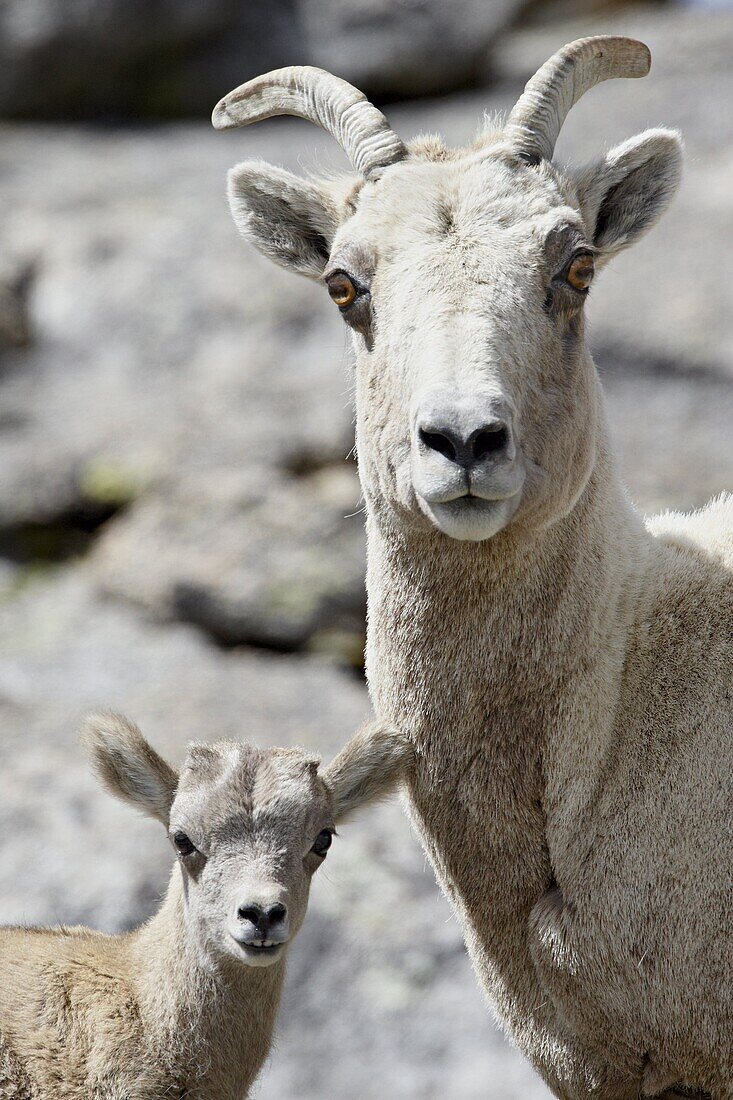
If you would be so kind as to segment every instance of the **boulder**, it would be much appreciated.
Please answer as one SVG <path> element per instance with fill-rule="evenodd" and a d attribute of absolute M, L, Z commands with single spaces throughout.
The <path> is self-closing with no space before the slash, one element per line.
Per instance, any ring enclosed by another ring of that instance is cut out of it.
<path fill-rule="evenodd" d="M 36 254 L 39 262 L 26 307 L 37 338 L 26 350 L 9 353 L 0 372 L 0 527 L 29 521 L 48 522 L 96 501 L 100 490 L 122 504 L 173 472 L 257 465 L 297 470 L 344 458 L 354 443 L 343 358 L 346 339 L 341 322 L 323 289 L 278 270 L 241 244 L 223 199 L 226 170 L 246 151 L 296 165 L 316 130 L 294 123 L 246 135 L 219 135 L 205 126 L 122 133 L 7 128 L 0 150 L 6 204 L 0 214 L 0 253 Z"/>
<path fill-rule="evenodd" d="M 227 87 L 241 83 L 246 75 L 287 64 L 301 51 L 301 35 L 295 0 L 281 0 L 275 5 L 258 0 L 238 4 L 232 0 L 150 0 L 142 5 L 131 0 L 6 0 L 0 7 L 0 113 L 6 117 L 55 119 L 207 114 Z"/>
<path fill-rule="evenodd" d="M 365 0 L 357 5 L 344 4 L 338 0 L 301 0 L 303 24 L 313 63 L 344 77 L 369 94 L 377 97 L 402 98 L 435 94 L 476 85 L 486 73 L 487 61 L 498 35 L 514 22 L 528 5 L 526 0 L 462 0 L 448 5 L 442 0 Z"/>
<path fill-rule="evenodd" d="M 361 665 L 364 637 L 365 595 L 365 561 L 363 523 L 355 468 L 331 466 L 301 478 L 277 479 L 269 470 L 251 470 L 248 477 L 229 469 L 163 486 L 104 528 L 91 560 L 104 590 L 143 605 L 158 619 L 176 619 L 196 623 L 221 644 L 258 646 L 291 651 L 305 648 L 327 650 L 349 663 Z"/>
<path fill-rule="evenodd" d="M 30 119 L 89 119 L 182 116 L 207 117 L 221 95 L 254 75 L 288 64 L 323 64 L 375 96 L 428 95 L 476 83 L 495 36 L 527 6 L 527 0 L 459 0 L 449 6 L 436 0 L 368 0 L 355 7 L 332 0 L 281 0 L 274 4 L 259 0 L 238 3 L 233 0 L 150 0 L 144 5 L 127 0 L 6 0 L 0 7 L 0 116 Z"/>

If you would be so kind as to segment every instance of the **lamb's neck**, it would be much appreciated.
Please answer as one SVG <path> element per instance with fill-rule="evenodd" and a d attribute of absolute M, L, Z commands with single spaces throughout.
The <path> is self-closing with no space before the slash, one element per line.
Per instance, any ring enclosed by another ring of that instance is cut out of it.
<path fill-rule="evenodd" d="M 179 867 L 175 867 L 161 908 L 154 917 L 131 936 L 131 951 L 141 1012 L 156 1045 L 167 1058 L 173 1077 L 181 1076 L 193 1096 L 210 1094 L 204 1089 L 193 1088 L 196 1076 L 204 1070 L 207 1080 L 234 1082 L 232 1096 L 241 1082 L 245 1091 L 268 1053 L 284 979 L 285 967 L 284 959 L 268 967 L 251 967 L 234 960 L 225 963 L 198 941 L 187 915 L 184 885 Z"/>

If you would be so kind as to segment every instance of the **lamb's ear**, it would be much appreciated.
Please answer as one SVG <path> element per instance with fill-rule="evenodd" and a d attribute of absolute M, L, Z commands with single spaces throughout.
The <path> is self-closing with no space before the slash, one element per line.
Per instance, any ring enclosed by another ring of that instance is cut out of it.
<path fill-rule="evenodd" d="M 241 234 L 261 252 L 279 265 L 314 278 L 320 277 L 330 254 L 330 247 L 339 224 L 338 206 L 325 188 L 262 161 L 248 161 L 235 166 L 228 174 L 228 198 L 233 218 Z"/>
<path fill-rule="evenodd" d="M 682 165 L 682 143 L 678 132 L 666 129 L 653 129 L 644 132 L 611 149 L 602 160 L 585 169 L 577 180 L 581 209 L 591 239 L 598 252 L 598 260 L 601 264 L 635 241 L 657 221 L 669 204 L 679 185 Z"/>
<path fill-rule="evenodd" d="M 414 761 L 414 751 L 410 742 L 393 727 L 375 722 L 368 725 L 354 736 L 322 773 L 325 781 L 332 793 L 334 802 L 334 816 L 336 823 L 350 815 L 361 806 L 388 796 L 408 771 Z"/>
<path fill-rule="evenodd" d="M 88 716 L 82 728 L 81 739 L 100 779 L 112 794 L 138 807 L 167 825 L 178 781 L 178 775 L 155 751 L 147 742 L 136 725 L 121 715 L 110 713 L 99 713 Z"/>

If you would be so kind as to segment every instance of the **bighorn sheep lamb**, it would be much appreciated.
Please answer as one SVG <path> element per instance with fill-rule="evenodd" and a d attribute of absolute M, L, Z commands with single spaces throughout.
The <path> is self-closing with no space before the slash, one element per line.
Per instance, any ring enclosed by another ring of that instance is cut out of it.
<path fill-rule="evenodd" d="M 413 753 L 409 743 L 384 726 L 374 725 L 357 734 L 328 767 L 319 773 L 318 760 L 296 749 L 260 749 L 231 741 L 192 745 L 179 775 L 149 745 L 135 725 L 111 713 L 92 717 L 85 726 L 85 741 L 99 775 L 111 792 L 157 818 L 166 828 L 179 861 L 159 913 L 132 935 L 109 936 L 83 928 L 0 930 L 0 1097 L 40 1100 L 244 1100 L 269 1051 L 284 975 L 286 950 L 305 917 L 311 879 L 330 847 L 335 824 L 365 803 L 386 795 L 401 777 Z"/>
<path fill-rule="evenodd" d="M 733 499 L 723 497 L 693 516 L 669 515 L 645 524 L 626 499 L 609 446 L 602 392 L 585 340 L 584 305 L 595 272 L 655 223 L 679 185 L 682 146 L 676 133 L 657 128 L 632 137 L 579 172 L 552 164 L 555 141 L 569 109 L 589 88 L 611 77 L 644 77 L 651 61 L 644 44 L 617 36 L 580 40 L 561 50 L 534 75 L 503 126 L 492 120 L 469 149 L 449 150 L 434 136 L 405 145 L 357 90 L 323 71 L 290 67 L 253 80 L 224 97 L 214 111 L 214 125 L 224 130 L 279 114 L 295 114 L 326 128 L 344 147 L 357 173 L 337 182 L 306 181 L 261 162 L 244 162 L 230 172 L 229 193 L 234 219 L 247 240 L 278 263 L 322 281 L 354 336 L 358 460 L 367 509 L 369 629 L 366 663 L 376 711 L 408 732 L 418 755 L 409 791 L 412 814 L 438 877 L 461 918 L 473 963 L 503 1025 L 559 1097 L 634 1100 L 640 1095 L 733 1095 L 733 761 L 731 670 L 733 666 Z"/>

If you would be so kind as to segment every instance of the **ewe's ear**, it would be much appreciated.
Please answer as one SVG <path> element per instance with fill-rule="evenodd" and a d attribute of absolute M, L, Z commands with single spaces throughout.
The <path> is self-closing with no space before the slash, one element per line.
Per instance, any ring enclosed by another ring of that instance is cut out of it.
<path fill-rule="evenodd" d="M 414 758 L 413 748 L 409 741 L 392 727 L 377 723 L 372 723 L 357 733 L 328 766 L 322 775 L 334 798 L 334 817 L 337 822 L 350 815 L 361 806 L 389 795 L 410 768 Z"/>
<path fill-rule="evenodd" d="M 679 185 L 682 163 L 682 143 L 678 133 L 665 129 L 654 129 L 643 132 L 610 150 L 604 159 L 584 170 L 577 181 L 582 213 L 592 241 L 599 252 L 598 258 L 601 263 L 632 243 L 655 223 L 668 206 Z"/>
<path fill-rule="evenodd" d="M 122 716 L 112 713 L 90 714 L 82 728 L 82 741 L 102 782 L 112 794 L 134 805 L 168 825 L 170 809 L 174 798 L 179 776 L 150 746 L 136 725 Z"/>
<path fill-rule="evenodd" d="M 320 277 L 330 254 L 330 248 L 339 223 L 338 206 L 323 187 L 261 161 L 250 161 L 239 164 L 230 171 L 228 177 L 228 196 L 233 218 L 241 234 L 262 253 L 279 265 L 314 278 Z"/>

